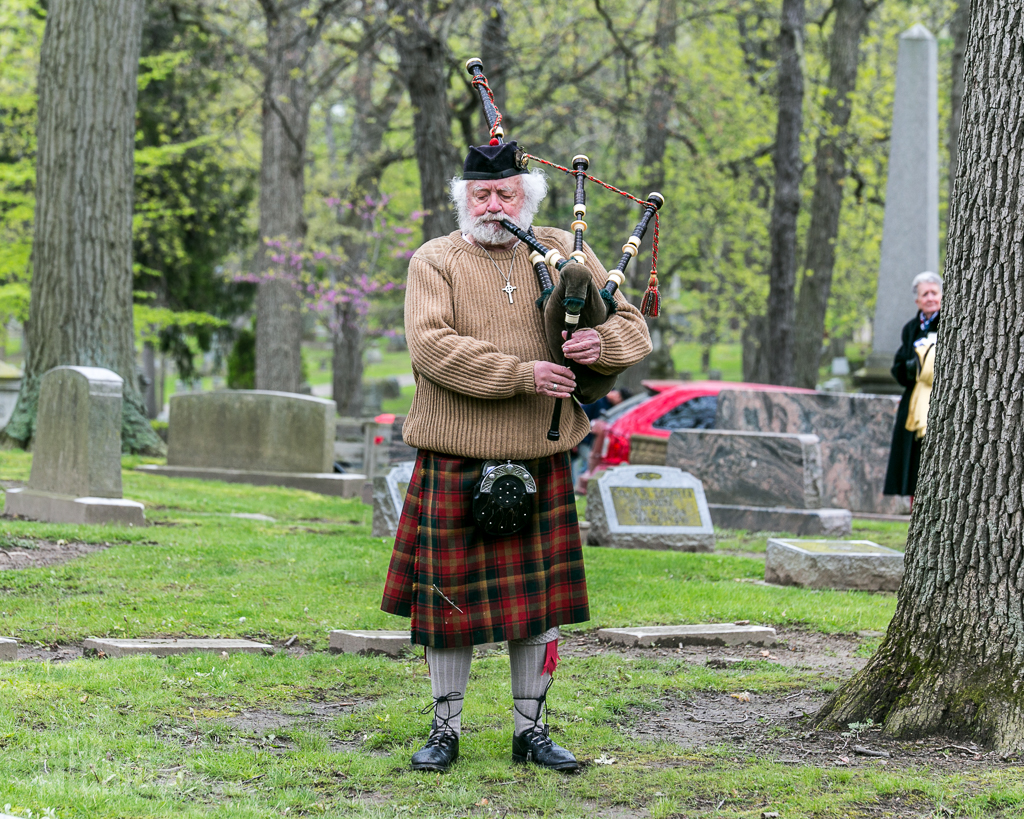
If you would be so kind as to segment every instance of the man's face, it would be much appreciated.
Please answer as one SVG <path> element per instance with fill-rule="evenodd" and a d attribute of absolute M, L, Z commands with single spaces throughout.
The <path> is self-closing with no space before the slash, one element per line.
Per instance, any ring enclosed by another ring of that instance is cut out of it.
<path fill-rule="evenodd" d="M 473 228 L 470 232 L 474 239 L 482 244 L 500 246 L 508 243 L 515 238 L 499 225 L 504 218 L 517 223 L 523 205 L 524 193 L 521 179 L 517 175 L 506 179 L 496 180 L 474 180 L 469 182 L 466 189 L 468 211 L 473 223 Z"/>

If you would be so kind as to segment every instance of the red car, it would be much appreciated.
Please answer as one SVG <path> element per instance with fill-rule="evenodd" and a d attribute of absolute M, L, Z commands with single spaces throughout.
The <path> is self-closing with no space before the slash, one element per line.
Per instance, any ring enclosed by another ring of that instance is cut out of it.
<path fill-rule="evenodd" d="M 576 488 L 578 492 L 585 492 L 588 479 L 595 471 L 628 461 L 631 437 L 633 433 L 668 438 L 674 429 L 714 429 L 718 393 L 725 389 L 814 392 L 800 388 L 738 382 L 712 381 L 652 381 L 643 382 L 648 392 L 636 395 L 608 409 L 592 423 L 594 439 L 586 470 L 578 479 Z"/>

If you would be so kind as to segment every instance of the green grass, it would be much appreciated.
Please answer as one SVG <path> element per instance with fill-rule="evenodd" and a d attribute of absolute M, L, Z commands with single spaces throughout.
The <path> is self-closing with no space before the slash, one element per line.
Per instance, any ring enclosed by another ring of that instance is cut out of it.
<path fill-rule="evenodd" d="M 742 381 L 742 347 L 739 343 L 723 344 L 712 345 L 709 369 L 719 369 L 722 373 L 722 380 L 731 381 Z M 677 372 L 690 372 L 693 379 L 697 380 L 709 377 L 706 371 L 701 369 L 701 358 L 702 346 L 692 342 L 679 342 L 672 347 L 672 355 Z"/>
<path fill-rule="evenodd" d="M 408 622 L 378 611 L 391 546 L 369 534 L 370 507 L 299 491 L 160 478 L 124 471 L 125 496 L 143 501 L 153 527 L 126 529 L 0 521 L 0 541 L 31 549 L 33 537 L 110 543 L 112 547 L 65 565 L 0 573 L 0 633 L 18 636 L 25 645 L 75 642 L 86 636 L 245 636 L 279 643 L 294 634 L 307 653 L 79 660 L 58 664 L 24 661 L 0 664 L 0 806 L 20 815 L 52 809 L 61 819 L 159 817 L 399 816 L 752 817 L 771 809 L 786 817 L 850 816 L 895 799 L 928 813 L 951 805 L 958 816 L 1021 815 L 1024 790 L 1014 770 L 985 769 L 966 775 L 868 765 L 849 770 L 787 764 L 724 745 L 688 751 L 668 742 L 635 740 L 632 728 L 661 709 L 703 692 L 778 694 L 834 687 L 834 678 L 761 660 L 717 670 L 672 655 L 635 658 L 614 653 L 564 658 L 550 699 L 559 738 L 585 759 L 616 758 L 571 778 L 509 764 L 510 714 L 507 653 L 495 653 L 474 661 L 461 760 L 448 776 L 416 775 L 407 769 L 408 756 L 422 741 L 430 687 L 423 661 L 328 655 L 324 649 L 332 628 L 403 628 Z M 721 555 L 586 548 L 593 620 L 580 628 L 651 623 L 741 619 L 829 632 L 883 631 L 894 609 L 894 596 L 778 589 L 753 584 L 763 573 L 763 536 L 720 532 Z M 0 451 L 0 479 L 27 479 L 30 455 Z M 853 536 L 906 538 L 906 525 L 868 521 Z M 235 512 L 260 512 L 278 519 L 272 523 L 231 518 Z"/>

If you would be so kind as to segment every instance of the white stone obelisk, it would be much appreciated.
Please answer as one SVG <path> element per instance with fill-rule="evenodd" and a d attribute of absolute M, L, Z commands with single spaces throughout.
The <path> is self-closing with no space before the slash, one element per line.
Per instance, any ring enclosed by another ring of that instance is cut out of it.
<path fill-rule="evenodd" d="M 899 347 L 901 329 L 916 313 L 911 286 L 912 279 L 924 270 L 939 273 L 939 201 L 937 47 L 935 37 L 922 25 L 918 23 L 900 35 L 891 133 L 881 254 L 873 332 L 873 349 L 862 380 L 865 391 L 895 391 L 899 388 L 889 374 L 894 354 Z M 892 390 L 883 390 L 884 382 L 891 384 Z"/>

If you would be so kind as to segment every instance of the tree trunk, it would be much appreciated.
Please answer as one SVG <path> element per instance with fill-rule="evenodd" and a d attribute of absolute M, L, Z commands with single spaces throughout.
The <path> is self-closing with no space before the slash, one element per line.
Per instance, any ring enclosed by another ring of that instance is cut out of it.
<path fill-rule="evenodd" d="M 333 336 L 333 395 L 339 415 L 345 417 L 358 417 L 362 414 L 363 400 L 362 380 L 363 376 L 363 335 L 360 318 L 354 304 L 350 302 L 335 306 L 335 325 Z"/>
<path fill-rule="evenodd" d="M 393 28 L 396 47 L 399 53 L 399 67 L 409 92 L 413 113 L 415 151 L 420 178 L 421 202 L 425 214 L 423 222 L 423 240 L 427 240 L 450 233 L 457 226 L 447 196 L 448 183 L 460 170 L 460 160 L 451 142 L 451 114 L 447 97 L 446 58 L 446 43 L 431 30 L 423 7 L 425 0 L 389 0 L 389 7 L 396 16 Z"/>
<path fill-rule="evenodd" d="M 1015 752 L 1024 750 L 1024 580 L 1021 569 L 1024 534 L 1022 499 L 1024 429 L 1019 386 L 1024 370 L 1019 341 L 1024 335 L 1024 306 L 1021 288 L 1020 236 L 1024 235 L 1024 134 L 1020 124 L 1024 100 L 1024 0 L 974 4 L 967 50 L 961 160 L 951 210 L 945 293 L 927 435 L 897 609 L 881 647 L 865 668 L 829 700 L 818 716 L 819 723 L 833 726 L 874 719 L 890 736 L 908 738 L 937 733 Z"/>
<path fill-rule="evenodd" d="M 309 116 L 313 96 L 303 66 L 313 39 L 308 21 L 293 7 L 276 6 L 266 3 L 267 58 L 262 105 L 262 153 L 260 177 L 259 228 L 261 239 L 281 239 L 295 243 L 304 240 L 307 227 L 304 215 L 304 173 Z M 302 305 L 295 288 L 287 280 L 270 278 L 259 283 L 257 300 L 256 389 L 298 393 L 301 380 Z M 259 273 L 266 273 L 269 267 L 266 249 L 262 244 L 257 253 L 256 266 Z"/>
<path fill-rule="evenodd" d="M 951 56 L 951 103 L 948 140 L 949 166 L 948 201 L 952 203 L 955 193 L 953 181 L 957 178 L 958 162 L 958 145 L 962 114 L 964 87 L 964 58 L 968 34 L 970 13 L 970 0 L 956 0 L 956 6 L 949 27 L 953 42 L 953 48 Z"/>
<path fill-rule="evenodd" d="M 800 154 L 800 138 L 802 127 L 803 82 L 802 59 L 804 28 L 804 0 L 783 0 L 780 33 L 778 39 L 778 117 L 774 155 L 775 177 L 774 198 L 770 229 L 771 255 L 769 277 L 767 348 L 769 380 L 773 384 L 791 385 L 795 384 L 794 345 L 796 258 L 797 243 L 796 224 L 801 201 L 800 184 L 803 168 Z"/>
<path fill-rule="evenodd" d="M 339 416 L 356 417 L 361 416 L 363 367 L 362 354 L 362 335 L 358 314 L 352 302 L 335 305 L 332 329 L 332 393 Z M 346 161 L 357 166 L 372 158 L 381 148 L 388 116 L 379 116 L 373 102 L 373 68 L 376 56 L 369 52 L 360 56 L 352 85 L 354 116 L 351 141 Z M 367 251 L 367 233 L 370 229 L 360 214 L 364 197 L 379 199 L 378 176 L 357 174 L 357 179 L 350 193 L 349 200 L 351 206 L 340 220 L 347 229 L 341 236 L 345 259 L 340 286 L 357 278 L 360 271 L 365 272 Z"/>
<path fill-rule="evenodd" d="M 661 192 L 665 184 L 665 172 L 664 167 L 669 124 L 675 97 L 677 64 L 675 55 L 678 0 L 659 0 L 654 40 L 654 70 L 647 105 L 643 150 L 643 186 L 640 197 L 654 191 Z M 651 268 L 650 253 L 653 225 L 644 241 L 644 252 L 638 255 L 629 270 L 631 290 L 641 292 L 646 290 Z M 651 370 L 651 355 L 623 372 L 618 381 L 619 387 L 625 387 L 636 393 L 642 389 L 642 381 L 648 378 Z"/>
<path fill-rule="evenodd" d="M 488 83 L 493 93 L 496 107 L 504 115 L 507 110 L 507 78 L 509 74 L 509 49 L 507 19 L 502 0 L 485 0 L 483 7 L 484 19 L 481 34 L 481 58 L 484 62 Z M 482 107 L 477 101 L 474 107 L 480 111 L 481 127 L 479 131 L 481 144 L 485 144 L 491 134 Z M 510 132 L 507 118 L 505 132 Z"/>
<path fill-rule="evenodd" d="M 811 210 L 811 222 L 807 236 L 805 264 L 796 311 L 795 337 L 796 385 L 813 389 L 817 383 L 825 321 L 835 262 L 835 250 L 847 168 L 846 164 L 847 130 L 852 108 L 851 93 L 855 90 L 859 61 L 861 36 L 872 7 L 861 0 L 837 0 L 834 7 L 835 16 L 829 49 L 830 67 L 828 93 L 824 105 L 824 119 L 815 154 L 815 185 Z"/>
<path fill-rule="evenodd" d="M 132 221 L 135 119 L 138 70 L 145 0 L 107 0 L 101 3 L 51 0 L 41 52 L 39 79 L 37 178 L 31 298 L 25 338 L 27 350 L 24 379 L 14 414 L 4 432 L 26 447 L 34 436 L 40 380 L 45 371 L 62 364 L 106 367 L 124 378 L 122 445 L 128 451 L 160 453 L 162 444 L 147 421 L 137 380 L 132 309 Z"/>

